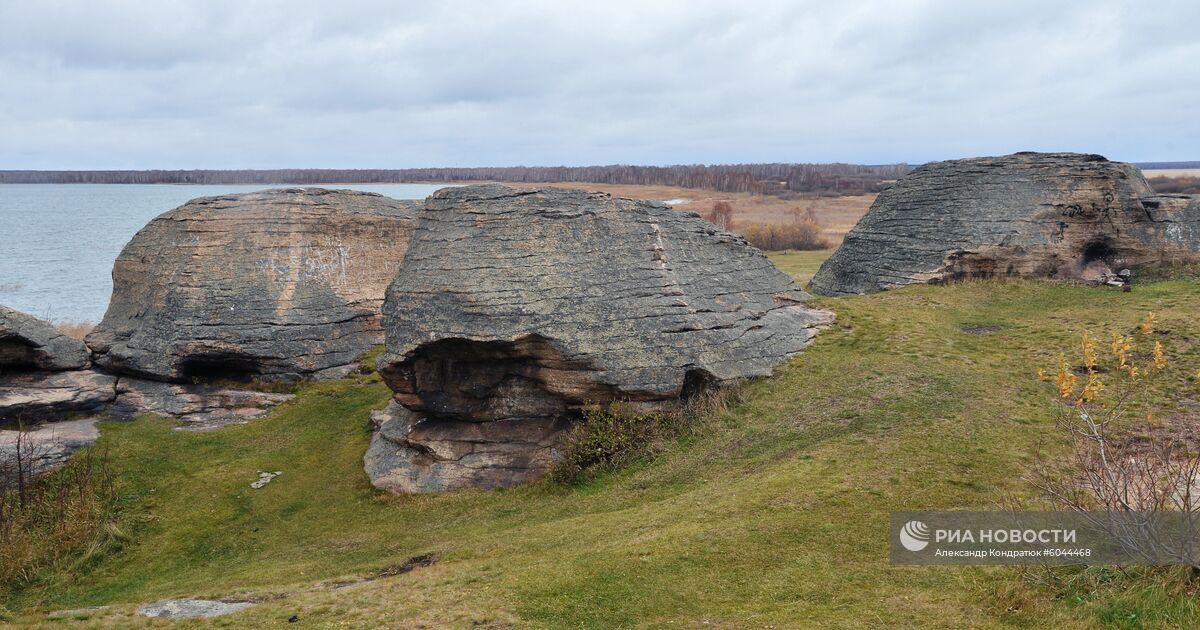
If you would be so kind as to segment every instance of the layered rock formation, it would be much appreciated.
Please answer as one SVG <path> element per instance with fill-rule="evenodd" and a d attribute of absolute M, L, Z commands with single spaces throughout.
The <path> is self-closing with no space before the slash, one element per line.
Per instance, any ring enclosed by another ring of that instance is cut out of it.
<path fill-rule="evenodd" d="M 516 190 L 496 185 L 443 189 L 427 199 L 413 242 L 383 306 L 388 347 L 378 364 L 398 403 L 375 419 L 379 427 L 366 460 L 368 472 L 376 484 L 399 493 L 513 485 L 545 469 L 557 439 L 584 405 L 620 400 L 645 411 L 670 407 L 689 393 L 727 381 L 769 374 L 773 367 L 804 348 L 833 314 L 804 306 L 808 296 L 744 239 L 718 230 L 695 215 L 677 212 L 662 204 L 613 198 L 605 194 L 554 189 Z"/>
<path fill-rule="evenodd" d="M 205 431 L 232 424 L 242 424 L 264 415 L 272 408 L 293 398 L 293 394 L 254 391 L 199 384 L 172 384 L 122 376 L 115 384 L 116 399 L 105 410 L 110 416 L 120 419 L 130 419 L 146 412 L 170 417 L 180 422 L 179 430 L 192 431 Z"/>
<path fill-rule="evenodd" d="M 154 219 L 135 236 L 119 255 L 113 270 L 114 293 L 104 319 L 86 339 L 104 370 L 181 383 L 205 378 L 275 380 L 341 374 L 365 351 L 383 340 L 379 311 L 386 287 L 395 275 L 411 237 L 417 203 L 395 200 L 375 194 L 317 189 L 286 189 L 197 199 Z"/>
<path fill-rule="evenodd" d="M 89 363 L 89 352 L 82 341 L 64 335 L 50 323 L 7 307 L 0 306 L 0 373 L 11 371 L 22 371 L 34 369 L 47 370 L 64 370 L 81 369 Z"/>
<path fill-rule="evenodd" d="M 89 370 L 51 372 L 45 371 L 11 372 L 0 375 L 0 425 L 64 419 L 74 414 L 94 414 L 102 411 L 116 399 L 116 377 Z"/>
<path fill-rule="evenodd" d="M 826 295 L 862 294 L 915 283 L 931 283 L 966 278 L 1007 276 L 1102 279 L 1123 268 L 1194 260 L 1200 245 L 1200 203 L 1193 197 L 1155 195 L 1137 168 L 1093 155 L 1062 153 L 1018 153 L 1010 156 L 967 159 L 932 163 L 914 170 L 879 195 L 872 207 L 846 237 L 840 248 L 824 263 L 810 284 L 812 291 Z"/>
<path fill-rule="evenodd" d="M 515 485 L 535 477 L 551 465 L 562 436 L 571 426 L 570 420 L 563 418 L 517 418 L 483 422 L 440 418 L 432 420 L 393 401 L 386 409 L 372 413 L 373 436 L 364 458 L 364 468 L 375 487 L 399 493 L 438 492 L 470 488 L 490 489 Z"/>

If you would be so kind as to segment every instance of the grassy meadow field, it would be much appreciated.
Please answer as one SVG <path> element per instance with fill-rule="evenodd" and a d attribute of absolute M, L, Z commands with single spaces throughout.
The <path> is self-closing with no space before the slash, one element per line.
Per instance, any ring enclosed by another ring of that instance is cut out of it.
<path fill-rule="evenodd" d="M 1187 168 L 1183 169 L 1147 169 L 1143 171 L 1147 178 L 1157 177 L 1180 178 L 1193 178 L 1200 177 L 1200 169 L 1194 168 Z"/>
<path fill-rule="evenodd" d="M 1011 567 L 893 567 L 887 562 L 889 511 L 934 509 L 995 509 L 1007 498 L 1031 494 L 1022 472 L 1037 448 L 1065 448 L 1052 423 L 1053 396 L 1034 374 L 1075 343 L 1081 330 L 1131 329 L 1150 310 L 1157 314 L 1169 354 L 1183 362 L 1200 365 L 1200 283 L 1180 279 L 1140 285 L 1131 293 L 1034 281 L 995 281 L 916 287 L 863 297 L 814 301 L 837 312 L 837 322 L 772 377 L 744 385 L 734 403 L 703 418 L 692 431 L 632 466 L 571 487 L 540 482 L 510 490 L 396 497 L 371 489 L 362 470 L 370 410 L 385 406 L 390 394 L 375 374 L 304 386 L 298 397 L 259 421 L 205 433 L 174 432 L 170 420 L 148 416 L 129 423 L 104 423 L 98 449 L 110 459 L 123 499 L 107 542 L 3 595 L 7 620 L 15 625 L 114 628 L 164 627 L 648 628 L 961 627 L 1182 627 L 1200 622 L 1193 596 L 1104 568 L 1062 570 L 1053 582 L 1033 582 Z M 217 619 L 174 622 L 139 617 L 136 606 L 169 596 L 257 600 L 255 607 Z M 810 277 L 828 252 L 773 254 L 776 264 L 802 281 Z M 1166 383 L 1163 413 L 1194 414 L 1190 381 Z M 248 488 L 260 470 L 284 473 L 261 490 Z"/>

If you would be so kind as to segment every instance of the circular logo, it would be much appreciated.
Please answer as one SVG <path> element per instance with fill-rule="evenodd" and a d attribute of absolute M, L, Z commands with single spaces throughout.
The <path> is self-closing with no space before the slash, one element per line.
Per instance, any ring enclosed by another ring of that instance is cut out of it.
<path fill-rule="evenodd" d="M 901 544 L 904 548 L 910 551 L 915 552 L 922 550 L 927 546 L 930 538 L 930 531 L 927 525 L 920 521 L 914 520 L 905 524 L 900 531 L 899 536 Z"/>

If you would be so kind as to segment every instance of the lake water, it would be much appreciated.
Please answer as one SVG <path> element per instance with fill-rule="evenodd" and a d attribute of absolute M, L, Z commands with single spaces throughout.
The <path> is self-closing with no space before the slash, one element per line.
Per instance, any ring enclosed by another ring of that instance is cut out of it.
<path fill-rule="evenodd" d="M 152 218 L 197 197 L 262 190 L 281 186 L 245 185 L 40 185 L 0 184 L 0 304 L 56 322 L 98 322 L 105 312 L 111 293 L 111 269 L 116 257 L 128 240 Z M 398 199 L 422 199 L 443 185 L 405 184 L 379 185 L 326 185 L 330 188 L 344 188 L 379 193 Z"/>

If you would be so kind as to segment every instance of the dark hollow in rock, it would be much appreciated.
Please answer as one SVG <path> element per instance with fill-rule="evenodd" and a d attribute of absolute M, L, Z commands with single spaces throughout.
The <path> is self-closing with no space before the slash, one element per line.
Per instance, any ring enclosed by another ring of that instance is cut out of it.
<path fill-rule="evenodd" d="M 591 382 L 587 377 L 590 369 L 585 363 L 567 361 L 549 340 L 535 333 L 512 340 L 472 341 L 460 338 L 441 339 L 416 348 L 406 366 L 408 390 L 397 390 L 395 397 L 409 407 L 433 417 L 468 418 L 473 421 L 494 421 L 517 417 L 559 417 L 569 412 L 571 400 L 614 399 L 621 395 L 615 389 Z"/>
<path fill-rule="evenodd" d="M 383 340 L 380 310 L 386 288 L 395 275 L 410 240 L 418 202 L 398 201 L 376 194 L 308 188 L 276 190 L 196 199 L 153 220 L 128 243 L 113 266 L 114 292 L 106 316 L 86 340 L 102 369 L 164 381 L 245 380 L 281 380 L 338 375 L 354 367 L 357 357 Z"/>
<path fill-rule="evenodd" d="M 749 377 L 770 375 L 772 368 L 804 348 L 833 314 L 803 305 L 809 296 L 741 237 L 723 232 L 691 213 L 682 213 L 660 204 L 563 189 L 520 190 L 493 185 L 443 189 L 427 199 L 413 242 L 383 306 L 387 343 L 378 365 L 397 402 L 420 416 L 392 418 L 393 427 L 378 432 L 366 465 L 377 485 L 401 492 L 512 485 L 543 471 L 551 460 L 556 440 L 585 405 L 624 401 L 635 411 L 661 410 L 675 405 L 687 393 Z M 487 452 L 487 465 L 454 463 L 467 444 Z"/>
<path fill-rule="evenodd" d="M 1117 281 L 1115 270 L 1195 261 L 1200 247 L 1200 198 L 1181 195 L 1155 195 L 1137 167 L 1092 155 L 1064 153 L 1019 153 L 1007 156 L 966 159 L 927 164 L 911 172 L 882 193 L 814 277 L 809 287 L 822 295 L 862 294 L 912 284 L 1002 276 L 1043 277 L 1098 282 Z"/>
<path fill-rule="evenodd" d="M 55 371 L 81 369 L 87 366 L 90 354 L 82 341 L 64 335 L 50 323 L 7 307 L 0 306 L 0 373 L 30 370 L 48 370 Z"/>

